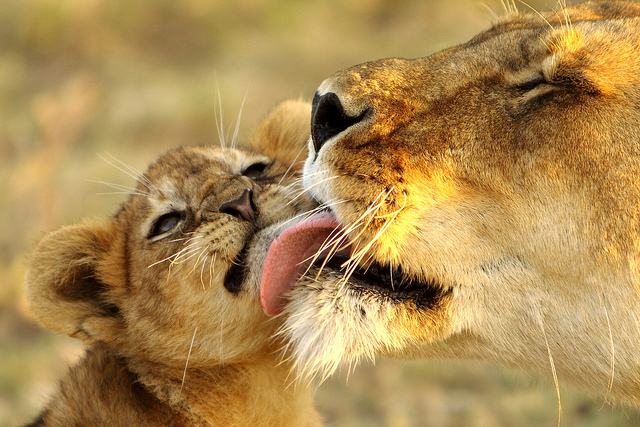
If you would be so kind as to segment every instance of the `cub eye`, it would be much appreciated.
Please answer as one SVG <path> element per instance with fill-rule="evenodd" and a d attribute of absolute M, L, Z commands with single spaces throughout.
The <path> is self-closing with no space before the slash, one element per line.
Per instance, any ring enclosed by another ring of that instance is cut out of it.
<path fill-rule="evenodd" d="M 149 234 L 148 238 L 152 238 L 169 232 L 175 229 L 180 223 L 184 217 L 184 213 L 180 212 L 171 212 L 161 216 L 157 219 L 153 225 Z"/>
<path fill-rule="evenodd" d="M 267 164 L 264 162 L 256 162 L 247 167 L 242 173 L 242 175 L 246 176 L 252 179 L 254 179 L 260 177 L 267 167 Z"/>

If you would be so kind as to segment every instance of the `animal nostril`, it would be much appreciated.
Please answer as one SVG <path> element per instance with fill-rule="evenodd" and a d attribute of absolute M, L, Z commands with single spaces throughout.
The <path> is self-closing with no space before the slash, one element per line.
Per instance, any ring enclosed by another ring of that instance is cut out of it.
<path fill-rule="evenodd" d="M 363 111 L 358 117 L 350 117 L 344 113 L 344 109 L 338 97 L 335 93 L 330 92 L 323 95 L 316 94 L 313 99 L 312 110 L 311 133 L 316 154 L 325 142 L 332 137 L 340 133 L 363 119 L 368 110 Z"/>
<path fill-rule="evenodd" d="M 243 219 L 251 222 L 255 222 L 255 211 L 252 199 L 252 189 L 246 188 L 240 197 L 234 200 L 226 202 L 220 206 L 219 211 L 226 214 L 233 216 L 239 219 Z"/>

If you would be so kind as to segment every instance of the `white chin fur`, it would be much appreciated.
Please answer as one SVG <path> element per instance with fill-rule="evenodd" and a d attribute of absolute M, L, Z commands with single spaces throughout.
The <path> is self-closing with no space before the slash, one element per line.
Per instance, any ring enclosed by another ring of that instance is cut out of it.
<path fill-rule="evenodd" d="M 322 284 L 314 281 L 315 273 L 310 271 L 298 283 L 291 292 L 291 298 L 283 313 L 284 324 L 278 332 L 288 343 L 286 351 L 287 355 L 293 359 L 295 368 L 300 377 L 310 379 L 319 376 L 322 380 L 329 376 L 342 364 L 353 366 L 363 357 L 373 360 L 376 354 L 386 353 L 397 350 L 405 344 L 403 340 L 389 334 L 386 319 L 389 319 L 389 312 L 394 309 L 387 303 L 379 301 L 371 303 L 364 298 L 355 296 L 350 288 L 342 286 L 341 275 L 324 271 Z M 332 274 L 332 280 L 327 280 L 327 274 Z"/>

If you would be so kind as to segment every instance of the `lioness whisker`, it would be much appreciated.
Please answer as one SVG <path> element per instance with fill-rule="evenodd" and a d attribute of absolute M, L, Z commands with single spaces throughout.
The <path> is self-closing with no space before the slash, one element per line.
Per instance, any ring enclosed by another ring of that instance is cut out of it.
<path fill-rule="evenodd" d="M 607 323 L 608 333 L 610 341 L 610 351 L 611 355 L 610 366 L 610 370 L 609 377 L 605 394 L 604 398 L 600 411 L 608 401 L 608 397 L 612 390 L 613 386 L 615 370 L 615 347 L 612 332 L 610 320 L 607 308 L 606 297 L 603 293 L 601 296 L 601 301 L 604 311 L 605 316 Z"/>
<path fill-rule="evenodd" d="M 312 265 L 325 250 L 332 246 L 331 251 L 324 261 L 316 276 L 316 279 L 320 275 L 327 261 L 335 252 L 339 251 L 340 245 L 346 247 L 359 238 L 366 229 L 367 226 L 371 219 L 364 225 L 359 233 L 348 242 L 344 243 L 350 233 L 361 225 L 361 221 L 373 210 L 379 209 L 384 202 L 384 200 L 379 204 L 375 206 L 375 202 L 383 195 L 382 191 L 379 196 L 372 202 L 372 206 L 368 209 L 348 227 L 340 231 L 337 235 L 332 238 L 331 234 L 312 257 Z"/>
<path fill-rule="evenodd" d="M 559 384 L 556 370 L 553 356 L 552 355 L 547 336 L 541 314 L 540 309 L 536 313 L 536 318 L 542 333 L 547 351 L 552 374 L 557 396 L 558 404 L 558 427 L 560 426 L 562 417 L 562 409 L 560 393 Z"/>
<path fill-rule="evenodd" d="M 349 280 L 359 265 L 362 265 L 362 260 L 366 254 L 373 245 L 383 234 L 394 221 L 402 209 L 399 209 L 393 217 L 385 218 L 385 221 L 376 234 L 364 247 L 353 252 L 350 258 L 342 265 L 346 267 L 346 271 L 343 277 L 339 288 L 333 300 L 333 306 L 339 296 L 344 290 Z M 383 201 L 384 201 L 393 189 L 392 189 L 384 196 Z"/>
<path fill-rule="evenodd" d="M 336 176 L 331 176 L 324 178 L 321 180 L 307 187 L 303 190 L 302 189 L 300 193 L 287 203 L 288 206 L 301 197 L 305 195 L 308 190 L 316 186 L 331 180 L 336 179 L 340 177 L 339 175 L 334 175 Z"/>
<path fill-rule="evenodd" d="M 363 253 L 369 250 L 371 246 L 375 243 L 393 222 L 397 216 L 402 210 L 406 204 L 406 197 L 405 199 L 405 204 L 390 217 L 386 217 L 382 216 L 379 218 L 384 218 L 385 221 L 378 231 L 365 247 L 358 252 L 353 254 L 353 257 L 358 257 L 361 251 Z M 376 212 L 383 206 L 387 198 L 395 188 L 392 188 L 385 193 L 381 201 L 375 207 Z M 366 226 L 376 217 L 377 217 L 373 211 Z M 372 208 L 368 209 L 371 210 Z"/>
<path fill-rule="evenodd" d="M 307 219 L 324 210 L 328 208 L 331 208 L 340 204 L 348 202 L 344 200 L 337 200 L 329 203 L 324 203 L 317 207 L 308 211 L 302 212 L 282 222 L 280 225 L 281 228 L 285 228 L 289 223 L 297 220 L 301 218 Z"/>
<path fill-rule="evenodd" d="M 321 174 L 325 174 L 329 172 L 329 169 L 323 169 L 321 170 L 320 170 L 312 172 L 307 172 L 305 173 L 305 177 L 309 178 Z"/>
<path fill-rule="evenodd" d="M 400 212 L 406 208 L 407 202 L 407 194 L 403 191 L 404 199 L 403 205 L 396 210 L 386 214 L 373 216 L 373 218 L 378 219 L 384 219 L 390 217 L 397 217 L 397 216 Z"/>
<path fill-rule="evenodd" d="M 320 276 L 322 271 L 331 258 L 339 251 L 349 246 L 348 237 L 347 233 L 341 230 L 333 230 L 329 235 L 318 251 L 312 256 L 311 264 L 315 263 L 320 255 L 326 250 L 328 250 L 328 252 L 319 268 L 316 274 L 316 279 Z"/>
<path fill-rule="evenodd" d="M 393 221 L 397 215 L 397 212 L 395 217 L 385 218 L 385 222 L 378 232 L 374 236 L 363 248 L 352 252 L 349 259 L 342 265 L 347 268 L 341 284 L 340 290 L 335 296 L 339 295 L 353 273 L 362 260 L 365 254 L 386 230 Z M 370 216 L 369 219 L 358 236 L 362 234 L 376 215 L 375 214 L 384 204 L 388 196 L 394 189 L 392 188 L 385 192 L 381 192 L 368 209 L 367 208 L 366 214 Z M 381 196 L 382 198 L 379 203 L 375 204 L 375 203 Z M 360 218 L 364 218 L 364 215 Z"/>

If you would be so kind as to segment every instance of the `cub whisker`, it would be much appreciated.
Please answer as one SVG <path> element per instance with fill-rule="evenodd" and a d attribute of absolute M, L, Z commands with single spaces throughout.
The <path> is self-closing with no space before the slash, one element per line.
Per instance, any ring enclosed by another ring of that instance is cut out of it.
<path fill-rule="evenodd" d="M 198 266 L 200 260 L 204 254 L 206 252 L 207 248 L 203 248 L 198 252 L 198 256 L 191 269 L 187 274 L 187 276 L 191 276 L 194 272 Z"/>
<path fill-rule="evenodd" d="M 187 237 L 182 237 L 184 238 L 178 238 L 166 241 L 169 243 L 174 243 L 188 240 L 191 238 Z"/>
<path fill-rule="evenodd" d="M 302 147 L 298 152 L 293 160 L 290 164 L 285 172 L 278 182 L 278 186 L 280 186 L 286 177 L 298 160 L 302 153 L 306 152 L 306 147 Z"/>
<path fill-rule="evenodd" d="M 110 183 L 96 178 L 88 181 L 91 182 L 101 184 L 120 191 L 119 192 L 101 193 L 97 194 L 117 194 L 134 195 L 138 195 L 146 197 L 150 197 L 152 195 L 148 192 L 145 192 L 133 187 L 128 186 L 114 183 Z"/>
<path fill-rule="evenodd" d="M 209 277 L 210 288 L 214 287 L 213 286 L 214 268 L 214 264 L 216 260 L 216 254 L 214 253 L 210 258 Z"/>
<path fill-rule="evenodd" d="M 165 258 L 155 262 L 149 265 L 148 268 L 150 268 L 156 265 L 163 263 L 163 262 L 171 260 L 171 264 L 177 263 L 178 259 L 179 258 L 183 256 L 187 250 L 185 247 L 177 252 Z"/>
<path fill-rule="evenodd" d="M 131 177 L 146 187 L 147 189 L 156 191 L 158 194 L 162 194 L 157 187 L 143 174 L 138 170 L 118 159 L 114 156 L 109 153 L 104 153 L 113 159 L 113 162 L 106 158 L 100 155 L 98 155 L 101 159 L 122 172 Z"/>
<path fill-rule="evenodd" d="M 200 281 L 204 292 L 206 292 L 206 289 L 204 281 L 204 272 L 206 264 L 207 258 L 206 256 L 202 261 L 202 265 L 200 275 Z"/>
<path fill-rule="evenodd" d="M 176 265 L 184 263 L 189 260 L 196 256 L 199 252 L 200 251 L 196 248 L 186 253 L 182 253 L 177 257 L 171 261 L 171 266 Z"/>
<path fill-rule="evenodd" d="M 232 136 L 230 148 L 234 149 L 238 148 L 237 147 L 237 142 L 240 125 L 243 111 L 248 94 L 248 90 L 244 96 L 239 109 L 237 117 L 235 121 L 235 127 L 234 132 Z"/>
<path fill-rule="evenodd" d="M 217 108 L 214 108 L 214 114 L 215 120 L 214 120 L 216 127 L 217 132 L 220 145 L 221 148 L 226 148 L 226 143 L 225 136 L 223 131 L 224 125 L 222 103 L 220 89 L 216 79 L 216 90 L 217 94 L 218 102 Z"/>
<path fill-rule="evenodd" d="M 185 382 L 187 370 L 193 347 L 194 344 L 197 331 L 197 326 L 196 326 L 192 337 L 187 357 L 184 370 L 181 384 L 178 395 L 180 396 Z"/>

